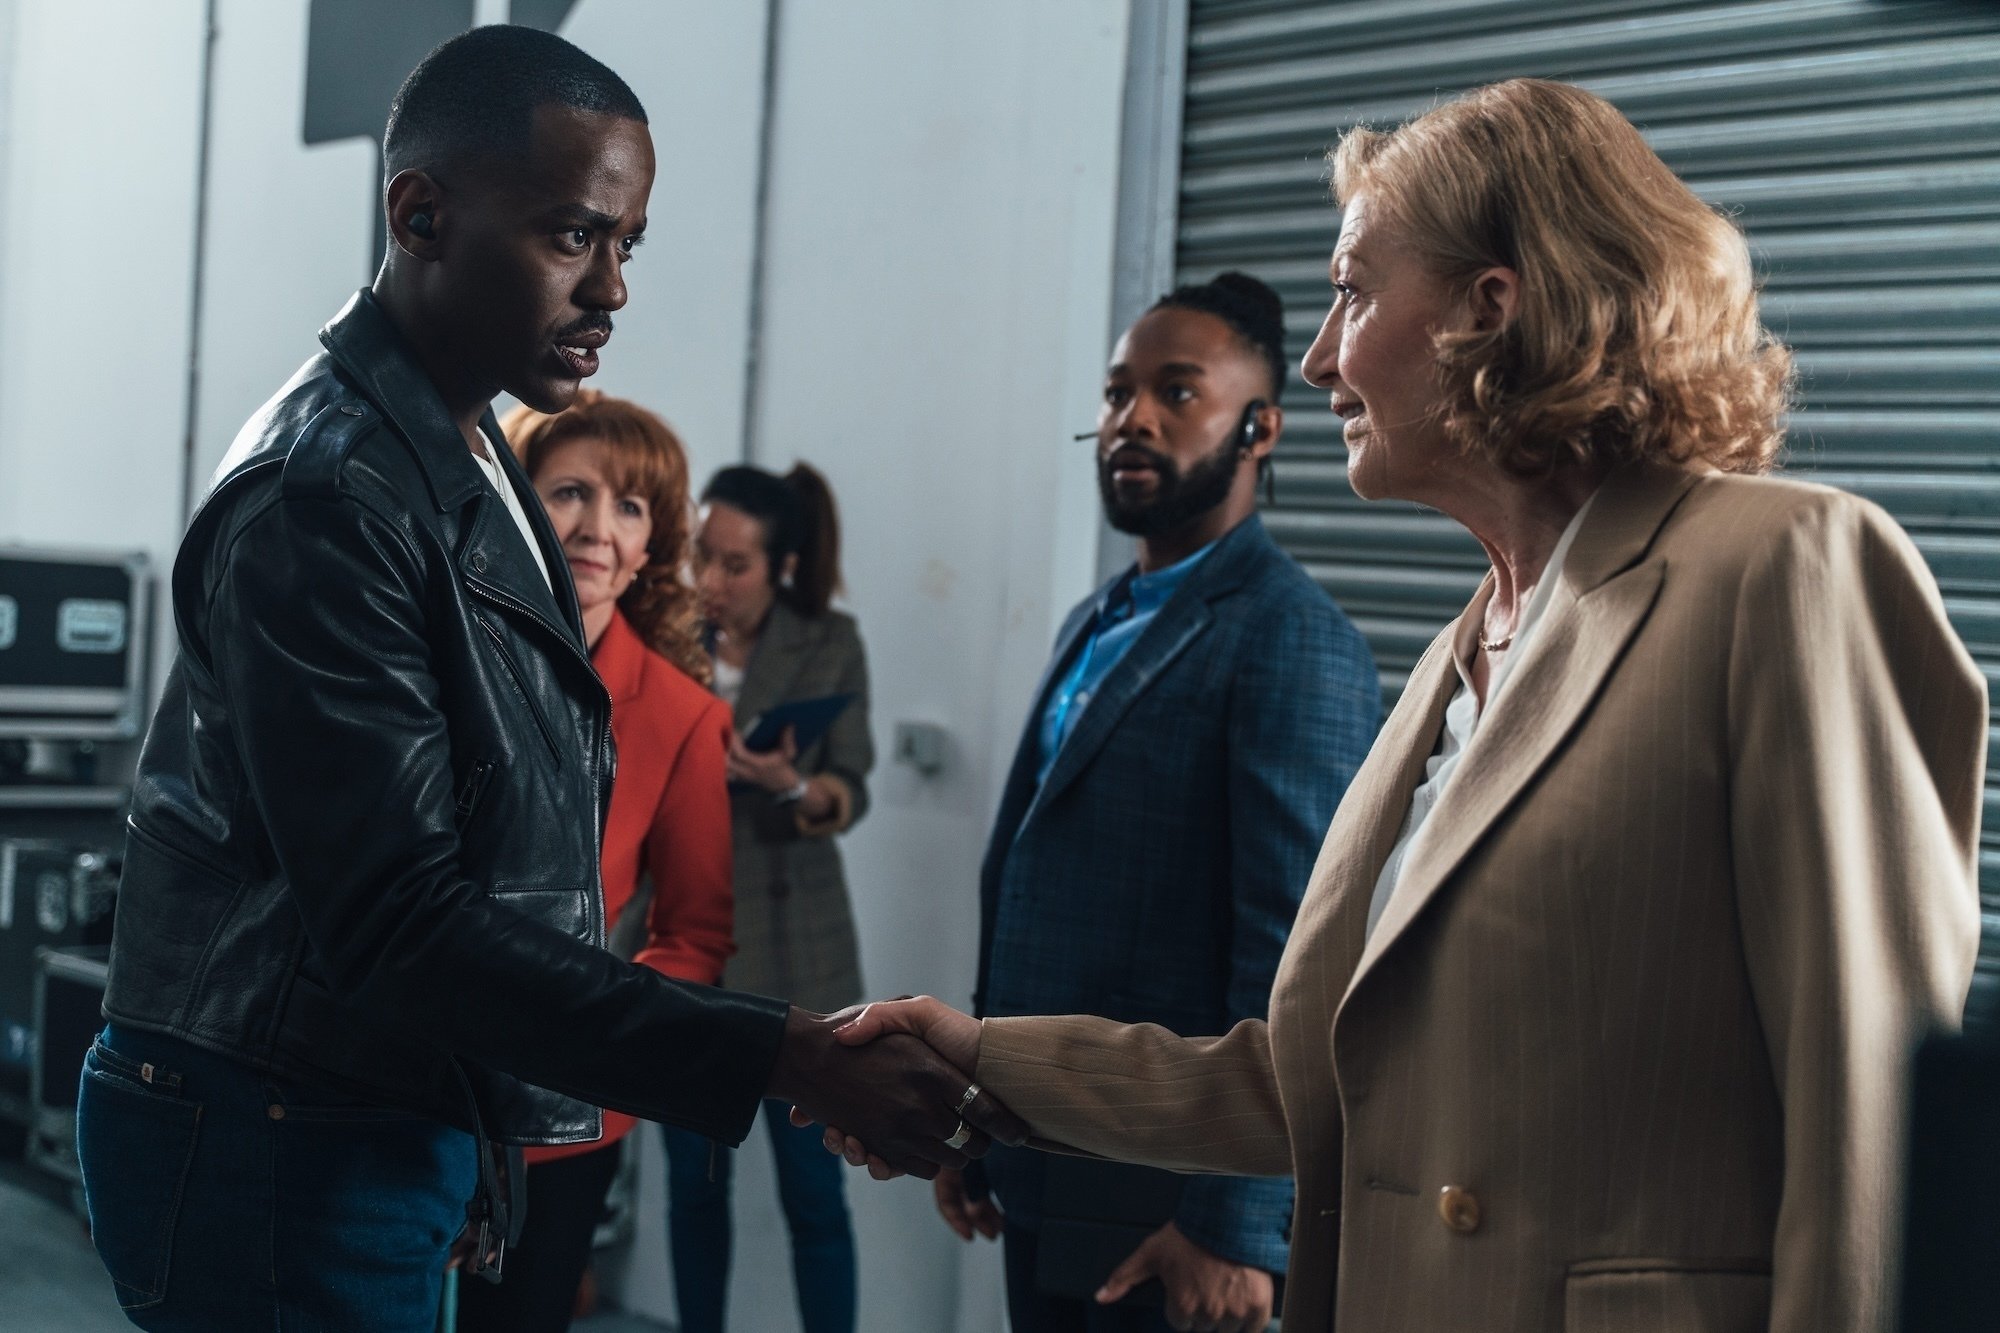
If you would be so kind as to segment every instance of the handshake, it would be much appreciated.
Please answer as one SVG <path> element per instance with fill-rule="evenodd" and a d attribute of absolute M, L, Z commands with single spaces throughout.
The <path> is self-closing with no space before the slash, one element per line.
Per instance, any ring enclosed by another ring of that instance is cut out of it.
<path fill-rule="evenodd" d="M 793 1011 L 770 1094 L 792 1100 L 794 1125 L 823 1124 L 825 1147 L 882 1181 L 906 1173 L 934 1181 L 940 1214 L 962 1238 L 998 1236 L 1002 1217 L 991 1201 L 972 1201 L 957 1173 L 969 1159 L 983 1156 L 993 1140 L 1018 1146 L 1030 1128 L 974 1081 L 982 1031 L 980 1022 L 928 996 L 863 1005 L 824 1017 Z M 1275 1296 L 1272 1274 L 1203 1249 L 1170 1221 L 1148 1236 L 1113 1269 L 1094 1296 L 1099 1306 L 1117 1302 L 1151 1279 L 1157 1279 L 1167 1324 L 1176 1329 L 1262 1331 L 1272 1318 Z"/>
<path fill-rule="evenodd" d="M 1025 1141 L 1029 1127 L 972 1079 L 980 1042 L 980 1022 L 929 997 L 907 998 L 818 1015 L 793 1008 L 767 1094 L 791 1102 L 793 1123 L 827 1125 L 828 1146 L 881 1180 L 906 1173 L 928 1180 L 984 1155 L 994 1140 L 1013 1146 Z"/>

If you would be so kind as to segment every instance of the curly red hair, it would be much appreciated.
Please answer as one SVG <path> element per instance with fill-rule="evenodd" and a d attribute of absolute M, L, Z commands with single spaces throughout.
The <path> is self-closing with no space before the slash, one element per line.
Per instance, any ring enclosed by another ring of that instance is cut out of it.
<path fill-rule="evenodd" d="M 531 478 L 559 446 L 581 439 L 595 440 L 607 449 L 609 481 L 622 493 L 645 498 L 652 521 L 647 562 L 617 604 L 645 643 L 686 674 L 705 685 L 712 679 L 712 663 L 704 643 L 698 602 L 691 580 L 692 514 L 689 466 L 681 439 L 660 417 L 629 401 L 584 388 L 567 410 L 551 415 L 518 405 L 501 421 L 503 432 Z"/>

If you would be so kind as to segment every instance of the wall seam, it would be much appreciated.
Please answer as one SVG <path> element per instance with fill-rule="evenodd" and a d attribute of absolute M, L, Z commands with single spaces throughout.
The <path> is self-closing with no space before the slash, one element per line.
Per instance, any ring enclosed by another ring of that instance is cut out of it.
<path fill-rule="evenodd" d="M 1115 340 L 1152 301 L 1171 287 L 1175 273 L 1179 175 L 1183 123 L 1189 19 L 1189 0 L 1133 0 L 1130 11 L 1121 124 L 1109 340 Z M 1099 526 L 1098 569 L 1100 579 L 1113 577 L 1133 561 L 1137 542 L 1102 521 Z"/>
<path fill-rule="evenodd" d="M 217 0 L 205 0 L 201 88 L 201 106 L 198 129 L 188 359 L 182 457 L 181 520 L 185 524 L 194 509 L 198 446 L 201 356 L 205 287 L 205 272 L 212 129 L 215 50 L 218 37 Z"/>
<path fill-rule="evenodd" d="M 760 387 L 772 168 L 774 152 L 782 0 L 767 0 L 757 171 L 749 283 L 739 457 L 745 464 L 757 461 Z"/>

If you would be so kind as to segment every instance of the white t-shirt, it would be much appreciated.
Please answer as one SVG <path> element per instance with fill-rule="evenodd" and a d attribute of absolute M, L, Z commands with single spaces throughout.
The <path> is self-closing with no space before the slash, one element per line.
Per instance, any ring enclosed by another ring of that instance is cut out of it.
<path fill-rule="evenodd" d="M 518 528 L 530 554 L 552 592 L 552 582 L 548 568 L 522 502 L 496 458 L 473 453 L 472 457 L 502 500 Z M 488 440 L 486 446 L 489 453 L 503 446 Z"/>
<path fill-rule="evenodd" d="M 1521 658 L 1557 587 L 1566 556 L 1596 496 L 1594 491 L 1566 526 L 1519 618 L 1511 647 L 1490 674 L 1484 711 L 1462 663 L 1453 657 L 1461 681 L 1446 709 L 1440 740 L 1426 764 L 1426 778 L 1412 793 L 1411 805 L 1397 841 L 1382 868 L 1372 894 L 1365 935 L 1371 937 L 1399 881 L 1402 867 L 1476 734 L 1483 716 L 1491 709 L 1510 678 L 1513 664 Z"/>

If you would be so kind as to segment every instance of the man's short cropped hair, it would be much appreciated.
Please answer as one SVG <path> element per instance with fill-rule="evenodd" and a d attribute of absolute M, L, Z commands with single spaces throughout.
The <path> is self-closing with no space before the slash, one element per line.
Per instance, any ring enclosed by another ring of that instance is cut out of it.
<path fill-rule="evenodd" d="M 520 25 L 479 26 L 444 42 L 423 59 L 405 80 L 391 102 L 384 138 L 385 179 L 411 168 L 447 174 L 466 163 L 504 161 L 525 150 L 536 109 L 549 104 L 646 123 L 646 113 L 633 91 L 615 72 L 571 43 L 551 33 Z"/>

